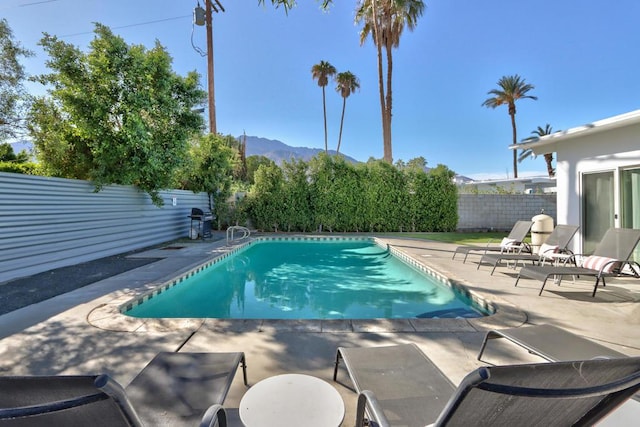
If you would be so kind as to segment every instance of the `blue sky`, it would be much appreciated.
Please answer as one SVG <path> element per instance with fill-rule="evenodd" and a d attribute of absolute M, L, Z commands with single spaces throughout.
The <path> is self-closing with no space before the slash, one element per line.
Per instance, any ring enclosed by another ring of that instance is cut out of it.
<path fill-rule="evenodd" d="M 512 176 L 511 129 L 506 106 L 493 110 L 480 106 L 501 76 L 519 74 L 536 88 L 531 92 L 538 100 L 523 100 L 517 104 L 518 139 L 526 138 L 537 127 L 549 123 L 557 131 L 639 109 L 640 33 L 637 28 L 640 4 L 637 0 L 598 1 L 588 0 L 550 0 L 528 1 L 498 0 L 430 0 L 414 32 L 406 30 L 394 55 L 393 100 L 393 160 L 423 156 L 431 167 L 443 163 L 457 173 L 478 178 Z M 355 0 L 336 0 L 328 12 L 321 11 L 315 0 L 303 0 L 287 15 L 269 4 L 260 7 L 257 0 L 220 0 L 227 11 L 214 15 L 214 44 L 217 124 L 219 132 L 236 136 L 245 134 L 280 140 L 289 145 L 324 148 L 321 90 L 311 78 L 310 67 L 324 59 L 341 71 L 350 71 L 360 78 L 361 90 L 348 97 L 341 151 L 359 160 L 382 157 L 382 136 L 375 48 L 369 39 L 362 47 L 359 42 L 360 27 L 354 24 Z M 37 44 L 44 31 L 84 49 L 93 37 L 93 21 L 105 24 L 131 44 L 152 46 L 156 39 L 171 52 L 174 70 L 181 75 L 197 69 L 206 88 L 206 59 L 196 52 L 191 42 L 206 50 L 205 27 L 193 27 L 191 14 L 198 0 L 1 0 L 0 16 L 7 19 L 17 39 L 37 55 L 23 62 L 29 75 L 45 72 L 46 56 Z M 326 91 L 330 149 L 337 145 L 342 99 L 331 82 Z M 519 175 L 546 174 L 542 157 L 519 163 Z M 33 93 L 43 92 L 41 87 L 28 86 Z"/>

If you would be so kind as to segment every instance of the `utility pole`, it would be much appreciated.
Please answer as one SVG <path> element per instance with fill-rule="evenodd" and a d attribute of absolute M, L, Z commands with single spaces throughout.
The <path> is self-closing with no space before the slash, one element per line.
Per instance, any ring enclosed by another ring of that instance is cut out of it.
<path fill-rule="evenodd" d="M 213 30 L 212 13 L 221 11 L 224 12 L 225 10 L 219 0 L 205 0 L 205 19 L 207 36 L 207 72 L 208 94 L 209 117 L 210 131 L 211 134 L 217 134 L 216 118 L 215 99 L 214 74 L 214 60 L 213 37 Z M 201 14 L 199 14 L 198 10 L 202 11 L 198 3 L 196 10 L 196 16 L 195 25 L 202 25 L 200 20 Z"/>
<path fill-rule="evenodd" d="M 209 113 L 210 133 L 214 135 L 217 134 L 215 103 L 214 74 L 213 36 L 212 13 L 212 0 L 205 0 L 206 4 L 206 14 L 207 48 L 208 72 L 208 95 Z"/>

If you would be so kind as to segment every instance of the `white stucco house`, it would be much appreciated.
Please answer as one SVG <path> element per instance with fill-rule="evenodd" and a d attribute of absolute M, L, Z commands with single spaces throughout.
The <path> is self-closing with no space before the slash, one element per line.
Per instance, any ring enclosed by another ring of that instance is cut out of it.
<path fill-rule="evenodd" d="M 535 177 L 524 177 L 504 179 L 471 180 L 458 184 L 459 191 L 463 193 L 472 193 L 476 192 L 485 193 L 502 193 L 525 194 L 548 193 L 556 193 L 556 180 L 547 176 L 537 176 Z"/>
<path fill-rule="evenodd" d="M 511 149 L 529 148 L 537 155 L 554 152 L 557 160 L 556 173 L 557 199 L 557 224 L 580 224 L 580 230 L 572 242 L 572 250 L 577 253 L 590 253 L 609 227 L 640 228 L 640 109 L 630 112 L 538 138 L 534 140 L 510 146 Z M 636 248 L 634 259 L 640 262 L 640 249 Z"/>

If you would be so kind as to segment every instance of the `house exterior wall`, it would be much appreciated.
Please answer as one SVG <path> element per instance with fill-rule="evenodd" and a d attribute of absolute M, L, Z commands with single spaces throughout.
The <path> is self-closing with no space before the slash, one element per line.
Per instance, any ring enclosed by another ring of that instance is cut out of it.
<path fill-rule="evenodd" d="M 460 194 L 477 194 L 481 193 L 506 194 L 518 194 L 525 193 L 529 194 L 552 193 L 556 192 L 555 178 L 517 178 L 509 180 L 474 181 L 463 183 L 458 185 Z"/>
<path fill-rule="evenodd" d="M 557 219 L 560 224 L 582 224 L 581 188 L 582 174 L 594 172 L 614 171 L 616 184 L 615 191 L 619 195 L 617 180 L 620 169 L 635 166 L 640 167 L 640 124 L 632 125 L 568 139 L 557 145 L 557 165 L 556 170 L 558 203 L 557 208 Z M 578 253 L 582 252 L 582 235 L 579 230 L 571 245 L 573 251 Z M 620 197 L 615 197 L 615 213 L 618 217 L 616 226 L 620 226 Z"/>
<path fill-rule="evenodd" d="M 104 187 L 100 192 L 95 192 L 93 185 L 85 181 L 6 173 L 0 172 L 0 283 L 11 279 L 143 248 L 189 235 L 190 221 L 187 217 L 193 207 L 209 211 L 209 199 L 207 194 L 181 190 L 161 191 L 160 195 L 165 205 L 160 208 L 152 204 L 149 196 L 132 187 L 113 185 Z"/>

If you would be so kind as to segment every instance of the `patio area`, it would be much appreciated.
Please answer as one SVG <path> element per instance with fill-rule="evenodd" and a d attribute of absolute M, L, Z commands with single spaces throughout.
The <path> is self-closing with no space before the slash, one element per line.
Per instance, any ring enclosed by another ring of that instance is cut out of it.
<path fill-rule="evenodd" d="M 330 321 L 191 320 L 149 321 L 128 318 L 113 311 L 119 304 L 166 281 L 229 249 L 224 241 L 184 243 L 180 249 L 167 250 L 160 248 L 131 255 L 137 257 L 160 258 L 160 260 L 82 288 L 0 316 L 0 375 L 43 375 L 107 373 L 124 386 L 160 351 L 207 352 L 246 352 L 249 384 L 283 373 L 305 373 L 325 380 L 333 385 L 343 398 L 346 410 L 342 426 L 354 425 L 356 396 L 345 370 L 339 372 L 337 384 L 331 380 L 337 346 L 377 346 L 414 342 L 456 385 L 469 372 L 484 364 L 475 359 L 487 329 L 550 323 L 630 356 L 640 356 L 640 283 L 636 280 L 613 279 L 592 298 L 593 279 L 564 280 L 561 287 L 550 284 L 539 297 L 540 282 L 523 280 L 514 288 L 515 271 L 502 266 L 492 277 L 488 265 L 476 270 L 478 257 L 470 256 L 466 263 L 451 258 L 456 246 L 444 243 L 392 238 L 384 241 L 471 290 L 499 307 L 496 315 L 478 319 L 418 319 L 414 320 Z M 482 359 L 494 364 L 544 361 L 513 345 L 497 342 L 492 344 Z M 230 425 L 239 427 L 238 406 L 246 389 L 238 374 L 224 403 L 230 417 Z"/>

